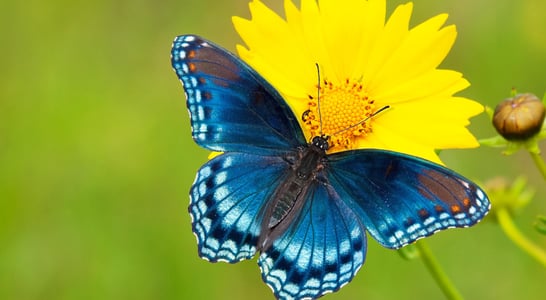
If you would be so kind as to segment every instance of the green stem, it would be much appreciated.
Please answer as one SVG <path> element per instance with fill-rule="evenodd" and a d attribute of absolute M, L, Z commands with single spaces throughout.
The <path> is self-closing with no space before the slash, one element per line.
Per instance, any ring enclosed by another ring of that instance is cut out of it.
<path fill-rule="evenodd" d="M 462 296 L 456 288 L 443 270 L 438 262 L 432 253 L 427 243 L 423 239 L 416 242 L 415 244 L 419 251 L 422 259 L 425 265 L 431 274 L 442 290 L 447 299 L 454 300 L 461 300 L 464 298 Z"/>
<path fill-rule="evenodd" d="M 507 236 L 518 246 L 524 251 L 534 258 L 546 268 L 546 253 L 540 248 L 534 244 L 523 235 L 515 225 L 509 213 L 506 209 L 499 209 L 496 213 L 497 219 L 501 227 Z"/>
<path fill-rule="evenodd" d="M 542 159 L 539 153 L 535 153 L 534 151 L 529 151 L 530 154 L 537 167 L 541 173 L 544 179 L 546 180 L 546 165 L 544 161 Z"/>

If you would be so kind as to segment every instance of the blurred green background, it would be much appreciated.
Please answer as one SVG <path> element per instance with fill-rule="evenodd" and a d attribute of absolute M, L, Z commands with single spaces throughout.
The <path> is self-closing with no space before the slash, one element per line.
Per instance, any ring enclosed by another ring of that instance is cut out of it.
<path fill-rule="evenodd" d="M 262 282 L 255 260 L 232 265 L 222 263 L 212 264 L 198 258 L 187 209 L 189 188 L 197 168 L 206 161 L 207 152 L 193 144 L 181 86 L 170 66 L 169 50 L 174 36 L 187 33 L 200 34 L 232 50 L 239 40 L 231 24 L 231 15 L 249 17 L 247 1 L 159 1 L 143 0 L 121 1 L 1 1 L 0 9 L 0 299 L 273 299 L 270 289 Z M 415 0 L 414 24 L 442 12 L 451 14 L 448 22 L 457 24 L 459 33 L 457 42 L 443 67 L 462 71 L 473 85 L 461 94 L 491 106 L 508 96 L 512 87 L 542 96 L 546 86 L 546 0 L 453 0 L 435 1 Z M 471 229 L 445 231 L 426 240 L 456 285 L 468 299 L 542 299 L 546 293 L 546 269 L 524 254 L 509 241 L 496 224 L 484 222 Z M 404 298 L 441 299 L 442 294 L 420 260 L 405 261 L 396 251 L 386 250 L 370 239 L 367 262 L 352 283 L 323 299 L 395 299 Z M 546 238 L 535 232 L 531 225 L 537 213 L 546 214 L 546 187 L 526 153 L 504 158 L 498 149 L 445 151 L 441 154 L 447 164 L 467 176 L 482 181 L 500 175 L 510 179 L 525 173 L 538 195 L 516 220 L 521 230 L 545 249 Z M 473 120 L 472 130 L 480 139 L 495 134 L 483 114 Z M 282 13 L 282 2 L 269 0 L 265 2 Z M 406 1 L 389 1 L 389 12 L 398 4 Z"/>

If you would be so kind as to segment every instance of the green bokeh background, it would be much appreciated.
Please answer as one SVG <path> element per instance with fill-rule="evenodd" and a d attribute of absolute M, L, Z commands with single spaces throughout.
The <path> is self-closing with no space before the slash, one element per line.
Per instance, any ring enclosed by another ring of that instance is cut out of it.
<path fill-rule="evenodd" d="M 231 15 L 249 16 L 247 1 L 159 1 L 143 0 L 121 1 L 31 1 L 1 1 L 0 9 L 0 299 L 272 299 L 272 293 L 262 282 L 255 260 L 232 265 L 222 263 L 212 264 L 198 258 L 187 209 L 189 188 L 197 168 L 206 161 L 207 153 L 192 142 L 182 89 L 170 65 L 169 55 L 172 39 L 177 35 L 187 33 L 200 34 L 232 50 L 239 41 L 231 24 Z M 442 12 L 451 14 L 448 22 L 458 24 L 459 38 L 443 67 L 462 71 L 472 84 L 462 95 L 491 106 L 508 95 L 512 87 L 542 95 L 546 86 L 546 0 L 453 0 L 435 1 L 415 0 L 414 24 Z M 470 229 L 446 231 L 427 240 L 450 277 L 468 299 L 543 299 L 546 294 L 546 270 L 514 246 L 494 223 L 484 222 Z M 328 295 L 323 299 L 439 299 L 443 296 L 420 260 L 407 261 L 370 240 L 367 262 L 353 281 L 337 293 Z M 546 239 L 532 230 L 531 223 L 538 213 L 546 214 L 546 187 L 525 152 L 504 158 L 498 149 L 443 151 L 442 156 L 448 165 L 467 176 L 482 181 L 501 175 L 510 179 L 524 173 L 537 191 L 535 199 L 515 221 L 523 232 L 545 249 Z M 483 115 L 473 119 L 471 130 L 479 137 L 489 137 L 495 133 Z M 267 4 L 282 13 L 282 2 L 270 0 Z M 389 1 L 389 12 L 399 3 L 404 1 Z"/>

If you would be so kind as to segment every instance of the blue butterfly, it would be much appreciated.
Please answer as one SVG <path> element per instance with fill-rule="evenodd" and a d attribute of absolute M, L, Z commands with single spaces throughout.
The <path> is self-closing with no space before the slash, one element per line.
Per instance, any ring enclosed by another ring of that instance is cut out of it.
<path fill-rule="evenodd" d="M 197 36 L 185 35 L 175 38 L 172 50 L 172 65 L 184 88 L 191 121 L 193 140 L 207 149 L 223 153 L 204 164 L 199 170 L 190 191 L 189 212 L 192 218 L 192 229 L 197 239 L 199 256 L 211 262 L 223 261 L 232 263 L 251 258 L 260 251 L 258 262 L 264 281 L 279 299 L 317 298 L 326 293 L 336 291 L 352 279 L 365 261 L 367 246 L 366 231 L 384 247 L 396 249 L 446 228 L 471 226 L 481 220 L 489 210 L 490 204 L 484 192 L 472 182 L 448 169 L 423 159 L 389 151 L 365 149 L 327 154 L 328 136 L 317 136 L 307 143 L 296 117 L 278 92 L 253 69 L 227 50 Z"/>

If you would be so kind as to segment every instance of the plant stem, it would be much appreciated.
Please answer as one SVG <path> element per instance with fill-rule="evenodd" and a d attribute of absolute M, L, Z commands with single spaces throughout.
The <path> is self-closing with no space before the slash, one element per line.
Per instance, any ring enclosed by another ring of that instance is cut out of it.
<path fill-rule="evenodd" d="M 546 165 L 544 161 L 542 159 L 539 153 L 535 153 L 534 151 L 529 151 L 530 154 L 537 167 L 541 173 L 544 179 L 546 180 Z"/>
<path fill-rule="evenodd" d="M 518 246 L 524 251 L 534 258 L 546 268 L 546 253 L 540 248 L 534 244 L 523 235 L 515 225 L 509 213 L 506 209 L 499 209 L 496 213 L 497 219 L 501 227 L 507 236 Z"/>
<path fill-rule="evenodd" d="M 431 274 L 442 290 L 447 299 L 454 300 L 461 300 L 464 298 L 462 296 L 443 270 L 438 262 L 434 256 L 427 243 L 422 239 L 415 244 L 419 251 L 422 259 L 425 265 Z"/>

